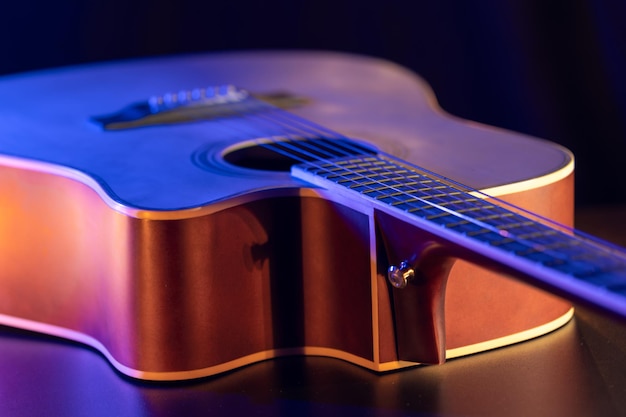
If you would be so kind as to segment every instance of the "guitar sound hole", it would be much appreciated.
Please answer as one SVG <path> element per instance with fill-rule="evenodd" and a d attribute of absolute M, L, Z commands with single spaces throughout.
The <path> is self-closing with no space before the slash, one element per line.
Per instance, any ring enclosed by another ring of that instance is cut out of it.
<path fill-rule="evenodd" d="M 292 165 L 298 163 L 299 161 L 274 151 L 258 145 L 246 147 L 237 149 L 227 153 L 223 157 L 225 161 L 233 165 L 245 168 L 259 170 L 268 171 L 289 172 Z"/>
<path fill-rule="evenodd" d="M 240 167 L 268 171 L 289 171 L 293 165 L 303 162 L 330 160 L 354 155 L 375 154 L 375 150 L 366 146 L 345 138 L 332 139 L 321 137 L 309 139 L 277 141 L 237 148 L 226 152 L 223 157 L 226 162 Z"/>

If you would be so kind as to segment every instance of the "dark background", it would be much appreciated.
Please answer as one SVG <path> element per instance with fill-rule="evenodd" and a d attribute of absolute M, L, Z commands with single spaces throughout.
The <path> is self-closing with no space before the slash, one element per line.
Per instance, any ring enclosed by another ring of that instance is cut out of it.
<path fill-rule="evenodd" d="M 577 159 L 577 205 L 626 203 L 625 160 L 626 134 L 626 3 L 618 1 L 566 0 L 560 1 L 542 0 L 430 1 L 408 0 L 275 0 L 262 1 L 230 0 L 13 0 L 3 2 L 0 13 L 0 74 L 57 66 L 122 58 L 202 51 L 271 48 L 299 48 L 347 51 L 378 56 L 398 62 L 421 74 L 433 87 L 443 108 L 458 116 L 526 133 L 558 142 L 573 150 Z"/>

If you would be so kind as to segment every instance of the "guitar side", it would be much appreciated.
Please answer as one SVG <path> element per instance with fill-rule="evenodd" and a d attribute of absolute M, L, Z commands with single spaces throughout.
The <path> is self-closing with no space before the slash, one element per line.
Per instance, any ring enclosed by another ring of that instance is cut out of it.
<path fill-rule="evenodd" d="M 302 353 L 338 357 L 378 371 L 413 365 L 399 356 L 389 287 L 383 274 L 386 265 L 373 219 L 367 212 L 342 204 L 318 190 L 303 186 L 282 173 L 257 173 L 233 167 L 226 175 L 225 188 L 233 184 L 232 194 L 215 194 L 215 188 L 201 183 L 190 198 L 189 187 L 179 191 L 164 188 L 160 179 L 147 176 L 148 186 L 169 194 L 167 199 L 146 200 L 136 188 L 109 193 L 103 183 L 115 190 L 115 183 L 101 180 L 112 173 L 93 174 L 64 164 L 64 160 L 41 161 L 43 153 L 25 155 L 25 146 L 10 147 L 15 133 L 9 130 L 0 134 L 11 139 L 2 147 L 0 186 L 2 205 L 0 252 L 2 323 L 81 341 L 97 348 L 122 372 L 137 378 L 168 380 L 206 376 L 279 355 Z M 101 71 L 113 80 L 119 68 L 137 82 L 132 91 L 105 98 L 85 111 L 96 115 L 148 95 L 180 85 L 231 82 L 258 91 L 286 88 L 312 98 L 312 103 L 295 112 L 351 136 L 358 137 L 420 165 L 480 189 L 495 191 L 499 197 L 565 224 L 572 224 L 572 160 L 568 152 L 545 142 L 454 120 L 436 111 L 433 96 L 415 76 L 389 63 L 357 57 L 318 53 L 252 54 L 206 56 L 113 65 Z M 466 263 L 457 262 L 450 275 L 446 299 L 447 357 L 455 357 L 531 338 L 556 328 L 572 316 L 570 306 L 557 298 Z M 62 127 L 87 138 L 103 134 L 85 121 L 84 125 L 71 122 Z M 194 136 L 194 146 L 210 159 L 219 159 L 222 149 Z M 199 125 L 168 129 L 167 134 L 204 134 Z M 96 80 L 71 71 L 60 76 L 78 80 L 84 88 Z M 155 73 L 140 83 L 138 74 L 151 67 Z M 34 76 L 40 85 L 52 87 L 46 75 Z M 188 153 L 184 163 L 201 175 L 203 170 L 192 165 Z M 338 87 L 328 80 L 352 80 Z M 134 171 L 131 179 L 121 177 L 120 184 L 136 181 Z M 13 79 L 2 85 L 11 90 Z M 28 76 L 18 82 L 29 86 Z"/>

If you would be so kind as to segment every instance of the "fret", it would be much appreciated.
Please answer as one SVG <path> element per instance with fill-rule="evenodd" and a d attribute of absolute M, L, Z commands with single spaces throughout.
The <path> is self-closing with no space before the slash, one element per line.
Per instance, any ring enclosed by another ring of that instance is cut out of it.
<path fill-rule="evenodd" d="M 479 210 L 483 210 L 488 211 L 493 209 L 497 207 L 496 206 L 484 200 L 479 199 L 473 200 L 473 203 L 469 205 L 465 208 L 458 210 L 462 214 L 466 212 L 471 212 L 469 211 L 475 212 Z M 472 201 L 471 199 L 470 202 Z"/>
<path fill-rule="evenodd" d="M 502 220 L 513 215 L 512 213 L 502 212 L 498 210 L 495 210 L 495 205 L 493 209 L 485 210 L 479 210 L 473 213 L 473 219 L 480 222 L 492 224 L 498 226 L 500 229 L 500 226 L 504 226 Z"/>
<path fill-rule="evenodd" d="M 542 246 L 543 248 L 548 249 L 555 250 L 564 248 L 567 244 L 562 240 L 556 231 L 550 230 L 544 231 L 538 231 L 533 233 L 525 234 L 514 234 L 518 239 L 532 241 Z"/>
<path fill-rule="evenodd" d="M 501 226 L 501 229 L 503 229 L 520 236 L 526 235 L 530 235 L 538 232 L 537 228 L 535 223 L 525 219 Z"/>
<path fill-rule="evenodd" d="M 465 235 L 469 235 L 476 232 L 481 229 L 481 226 L 477 225 L 474 223 L 467 220 L 458 220 L 457 218 L 457 222 L 453 222 L 446 224 L 446 228 L 456 231 Z"/>

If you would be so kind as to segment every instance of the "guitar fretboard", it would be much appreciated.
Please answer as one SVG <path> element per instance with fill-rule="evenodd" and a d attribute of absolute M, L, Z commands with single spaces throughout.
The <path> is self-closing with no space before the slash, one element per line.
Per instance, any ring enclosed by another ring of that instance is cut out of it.
<path fill-rule="evenodd" d="M 368 199 L 377 208 L 399 210 L 414 218 L 437 225 L 444 235 L 451 232 L 469 241 L 480 242 L 488 247 L 512 254 L 542 269 L 548 269 L 560 276 L 565 276 L 572 280 L 557 291 L 568 293 L 569 284 L 583 284 L 585 291 L 595 291 L 600 298 L 610 297 L 613 304 L 623 305 L 618 314 L 626 316 L 626 257 L 618 251 L 543 224 L 476 196 L 462 187 L 385 156 L 375 155 L 340 157 L 326 161 L 299 164 L 292 169 L 292 174 L 301 179 L 331 189 L 339 187 L 344 193 L 349 190 L 356 196 Z"/>

